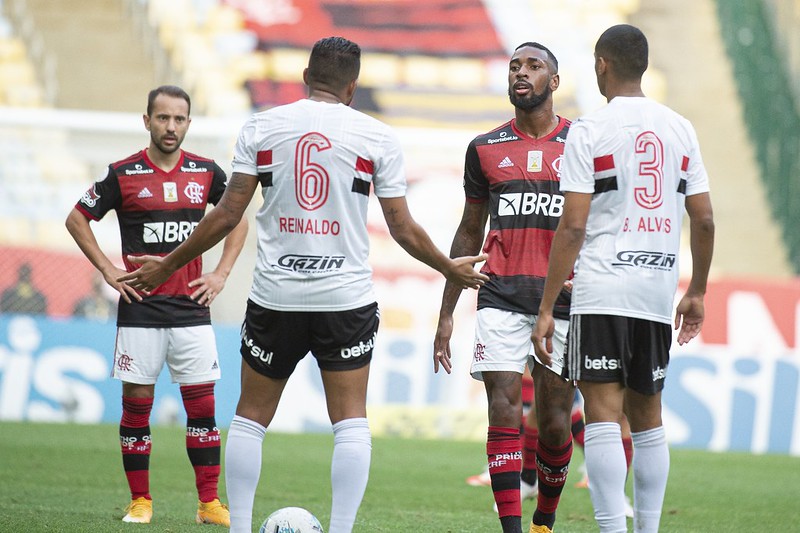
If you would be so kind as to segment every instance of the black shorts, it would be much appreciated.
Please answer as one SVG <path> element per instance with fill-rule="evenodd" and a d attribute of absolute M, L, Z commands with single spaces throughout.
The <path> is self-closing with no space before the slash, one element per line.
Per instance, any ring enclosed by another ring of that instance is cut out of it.
<path fill-rule="evenodd" d="M 264 308 L 248 300 L 245 318 L 241 331 L 241 354 L 245 362 L 258 373 L 276 379 L 285 379 L 291 376 L 298 362 L 311 352 L 321 370 L 350 370 L 362 367 L 370 363 L 378 329 L 380 315 L 376 302 L 357 309 L 332 312 L 301 312 L 279 311 Z"/>
<path fill-rule="evenodd" d="M 571 315 L 565 361 L 564 376 L 571 380 L 597 382 L 620 382 L 626 387 L 642 394 L 652 395 L 662 390 L 669 361 L 669 352 L 672 340 L 671 327 L 667 324 L 641 319 L 610 315 Z"/>

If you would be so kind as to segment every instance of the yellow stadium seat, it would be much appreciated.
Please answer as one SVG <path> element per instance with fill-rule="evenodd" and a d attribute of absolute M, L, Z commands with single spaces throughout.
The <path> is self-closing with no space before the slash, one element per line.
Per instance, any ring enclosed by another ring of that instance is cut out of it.
<path fill-rule="evenodd" d="M 399 85 L 402 81 L 402 61 L 400 57 L 392 54 L 374 53 L 366 53 L 362 55 L 361 71 L 359 78 L 359 83 L 365 86 L 373 86 L 377 87 Z"/>
<path fill-rule="evenodd" d="M 484 61 L 472 58 L 448 58 L 443 60 L 445 72 L 441 77 L 442 86 L 446 88 L 458 91 L 467 91 L 480 90 L 485 87 L 487 79 L 487 74 Z"/>
<path fill-rule="evenodd" d="M 281 81 L 302 82 L 302 73 L 308 62 L 308 53 L 306 50 L 292 49 L 276 49 L 271 52 L 273 79 L 276 81 Z"/>
<path fill-rule="evenodd" d="M 405 58 L 403 65 L 403 81 L 407 86 L 415 88 L 430 88 L 441 87 L 443 76 L 446 76 L 444 60 L 436 57 L 411 55 Z"/>

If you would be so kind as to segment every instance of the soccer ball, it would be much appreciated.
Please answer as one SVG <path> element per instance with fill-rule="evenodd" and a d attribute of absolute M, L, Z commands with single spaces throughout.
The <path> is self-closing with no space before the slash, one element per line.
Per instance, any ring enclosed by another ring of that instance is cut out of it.
<path fill-rule="evenodd" d="M 305 509 L 298 507 L 285 507 L 274 512 L 264 521 L 259 530 L 259 533 L 323 533 L 323 529 L 317 518 L 311 513 Z"/>

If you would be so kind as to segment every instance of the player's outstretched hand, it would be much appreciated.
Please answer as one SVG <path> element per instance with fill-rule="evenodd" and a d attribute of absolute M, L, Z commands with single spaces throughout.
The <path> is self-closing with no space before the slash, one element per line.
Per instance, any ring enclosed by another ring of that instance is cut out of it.
<path fill-rule="evenodd" d="M 552 359 L 553 345 L 552 340 L 555 330 L 555 323 L 552 314 L 540 311 L 531 337 L 535 353 L 541 363 L 547 366 L 552 365 Z"/>
<path fill-rule="evenodd" d="M 485 282 L 489 281 L 489 277 L 474 268 L 475 265 L 488 259 L 488 254 L 485 253 L 477 256 L 468 256 L 458 257 L 450 260 L 451 265 L 449 271 L 444 274 L 447 280 L 456 285 L 464 289 L 470 288 L 477 289 L 481 287 Z"/>
<path fill-rule="evenodd" d="M 450 346 L 449 342 L 452 335 L 453 325 L 453 318 L 451 314 L 447 316 L 440 316 L 434 341 L 433 348 L 433 355 L 434 373 L 438 373 L 440 366 L 444 369 L 446 373 L 450 374 L 452 370 Z"/>
<path fill-rule="evenodd" d="M 674 326 L 676 330 L 680 329 L 677 337 L 677 341 L 679 345 L 685 344 L 698 335 L 701 330 L 704 319 L 704 301 L 702 295 L 690 295 L 686 294 L 682 298 L 676 308 L 675 321 Z"/>
<path fill-rule="evenodd" d="M 139 269 L 117 278 L 118 282 L 125 283 L 131 287 L 146 294 L 162 284 L 167 280 L 172 273 L 168 271 L 162 264 L 164 258 L 157 256 L 148 255 L 138 256 L 133 256 L 129 255 L 128 259 L 130 262 L 143 265 Z"/>

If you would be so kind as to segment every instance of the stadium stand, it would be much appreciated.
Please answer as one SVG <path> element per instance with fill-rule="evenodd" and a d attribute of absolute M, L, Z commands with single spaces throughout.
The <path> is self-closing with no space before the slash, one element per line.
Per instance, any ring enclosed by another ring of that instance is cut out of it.
<path fill-rule="evenodd" d="M 775 201 L 767 196 L 763 180 L 771 179 L 771 171 L 759 167 L 757 146 L 763 134 L 785 118 L 789 110 L 781 107 L 766 110 L 759 116 L 747 117 L 746 106 L 753 103 L 765 105 L 775 100 L 765 93 L 771 77 L 763 74 L 756 76 L 756 68 L 774 64 L 766 56 L 750 55 L 744 51 L 726 54 L 725 42 L 732 40 L 752 26 L 740 22 L 727 26 L 717 12 L 722 10 L 736 12 L 743 16 L 761 2 L 744 2 L 675 0 L 661 5 L 647 3 L 630 19 L 647 33 L 651 42 L 651 63 L 664 69 L 665 77 L 671 81 L 664 102 L 691 119 L 697 131 L 710 177 L 718 230 L 715 248 L 714 271 L 727 275 L 787 278 L 798 272 L 789 260 L 786 243 L 782 238 L 779 218 L 773 214 Z M 750 74 L 754 76 L 753 92 L 740 99 L 737 87 L 748 81 Z M 767 40 L 773 39 L 770 28 L 763 27 L 757 31 Z M 747 67 L 742 71 L 733 68 L 737 61 L 746 59 Z M 682 39 L 674 39 L 675 28 L 681 27 Z M 682 81 L 691 78 L 692 84 Z"/>
<path fill-rule="evenodd" d="M 34 60 L 31 56 L 25 42 L 19 33 L 27 32 L 29 41 L 36 43 L 39 56 L 36 60 L 46 68 L 47 60 L 41 56 L 41 42 L 39 36 L 35 34 L 30 21 L 23 18 L 18 10 L 14 13 L 20 16 L 20 23 L 15 25 L 3 13 L 3 9 L 0 9 L 0 106 L 28 107 L 40 107 L 45 105 L 47 100 L 45 93 L 34 65 Z M 20 29 L 17 33 L 13 30 L 14 26 Z"/>
<path fill-rule="evenodd" d="M 800 221 L 800 161 L 798 157 L 800 146 L 800 92 L 796 84 L 800 79 L 800 42 L 796 28 L 800 18 L 800 2 L 795 1 L 745 2 L 740 5 L 718 2 L 718 13 L 728 54 L 732 60 L 750 141 L 760 168 L 753 173 L 763 178 L 772 217 L 780 223 L 783 241 L 788 247 L 789 260 L 795 273 L 800 273 L 800 235 L 797 231 Z M 781 28 L 790 29 L 786 34 L 781 34 Z"/>

